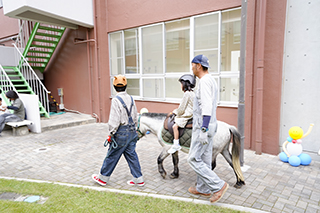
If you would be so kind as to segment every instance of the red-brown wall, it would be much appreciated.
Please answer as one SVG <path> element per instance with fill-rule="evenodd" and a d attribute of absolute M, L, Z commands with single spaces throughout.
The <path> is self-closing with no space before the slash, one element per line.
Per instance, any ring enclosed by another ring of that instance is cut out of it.
<path fill-rule="evenodd" d="M 53 57 L 50 61 L 46 70 L 44 73 L 44 82 L 49 91 L 51 91 L 54 98 L 60 103 L 60 98 L 58 95 L 58 88 L 63 88 L 63 94 L 64 92 L 63 100 L 65 108 L 91 114 L 90 102 L 89 97 L 90 96 L 88 63 L 87 52 L 87 47 L 86 43 L 74 45 L 74 38 L 81 38 L 86 39 L 86 28 L 81 28 L 77 30 L 73 30 L 67 29 L 64 34 Z"/>
<path fill-rule="evenodd" d="M 264 61 L 263 84 L 262 125 L 262 152 L 273 154 L 279 154 L 279 148 L 280 111 L 282 76 L 283 53 L 286 10 L 286 1 L 269 0 L 266 5 L 265 39 L 263 48 L 264 54 L 263 63 Z M 258 149 L 256 140 L 257 136 L 256 126 L 258 121 L 257 108 L 257 90 L 259 86 L 256 79 L 257 75 L 258 59 L 259 43 L 259 24 L 258 20 L 259 14 L 260 1 L 248 1 L 247 27 L 246 60 L 246 70 L 245 113 L 245 148 L 249 148 L 254 150 Z"/>
<path fill-rule="evenodd" d="M 125 0 L 108 0 L 107 2 L 109 22 L 108 23 L 109 32 L 123 29 L 146 25 L 159 22 L 172 20 L 215 11 L 232 8 L 239 7 L 241 6 L 241 0 L 204 0 L 200 1 L 190 0 L 160 0 L 148 0 L 150 1 L 142 0 L 129 1 Z"/>
<path fill-rule="evenodd" d="M 9 37 L 15 35 L 17 35 L 19 31 L 19 23 L 17 19 L 10 18 L 6 16 L 4 16 L 3 12 L 3 8 L 1 8 L 0 11 L 0 25 L 2 28 L 0 31 L 0 39 L 3 38 Z"/>

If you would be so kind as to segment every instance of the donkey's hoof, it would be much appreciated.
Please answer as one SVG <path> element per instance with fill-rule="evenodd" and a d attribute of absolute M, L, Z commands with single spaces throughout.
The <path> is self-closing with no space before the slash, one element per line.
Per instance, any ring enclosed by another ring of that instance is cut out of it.
<path fill-rule="evenodd" d="M 243 186 L 241 185 L 239 185 L 235 184 L 234 187 L 238 189 L 239 189 Z"/>
<path fill-rule="evenodd" d="M 164 173 L 160 173 L 163 179 L 165 179 L 167 174 L 166 173 L 165 171 Z"/>
<path fill-rule="evenodd" d="M 244 184 L 245 186 L 245 182 L 243 181 L 239 181 L 233 186 L 238 189 L 240 189 Z"/>
<path fill-rule="evenodd" d="M 172 179 L 175 179 L 179 177 L 179 175 L 172 173 L 171 173 L 169 177 Z"/>

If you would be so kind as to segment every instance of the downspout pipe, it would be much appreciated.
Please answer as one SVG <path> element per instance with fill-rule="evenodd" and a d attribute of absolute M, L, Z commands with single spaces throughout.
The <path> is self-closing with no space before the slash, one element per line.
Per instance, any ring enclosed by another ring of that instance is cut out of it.
<path fill-rule="evenodd" d="M 241 31 L 240 52 L 240 69 L 239 90 L 239 94 L 238 115 L 238 129 L 241 136 L 241 140 L 240 159 L 240 165 L 243 166 L 244 164 L 244 139 L 245 113 L 245 67 L 246 45 L 246 36 L 247 4 L 247 0 L 242 0 L 241 9 Z"/>
<path fill-rule="evenodd" d="M 97 22 L 97 16 L 96 12 L 97 6 L 96 0 L 93 0 L 93 6 L 94 24 L 94 31 L 95 49 L 95 67 L 97 79 L 97 91 L 96 89 L 97 95 L 97 102 L 96 102 L 98 106 L 98 116 L 100 119 L 100 120 L 102 119 L 101 115 L 102 113 L 102 109 L 100 100 L 101 80 L 99 65 L 98 56 L 98 46 L 97 27 L 98 29 Z"/>
<path fill-rule="evenodd" d="M 263 82 L 264 66 L 264 62 L 265 40 L 266 18 L 266 0 L 257 0 L 259 3 L 259 16 L 258 39 L 257 58 L 256 91 L 256 130 L 255 129 L 256 135 L 255 148 L 256 154 L 262 154 L 262 141 L 263 109 Z"/>

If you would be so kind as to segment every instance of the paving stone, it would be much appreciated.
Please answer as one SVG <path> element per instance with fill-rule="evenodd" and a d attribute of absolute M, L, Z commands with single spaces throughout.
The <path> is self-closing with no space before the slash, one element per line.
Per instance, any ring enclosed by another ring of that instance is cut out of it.
<path fill-rule="evenodd" d="M 99 186 L 91 180 L 91 174 L 98 173 L 108 150 L 103 145 L 108 124 L 98 123 L 91 123 L 82 125 L 51 130 L 47 130 L 40 134 L 31 133 L 25 136 L 16 137 L 5 135 L 1 138 L 0 149 L 0 176 L 46 180 L 94 186 Z M 250 167 L 243 174 L 245 178 L 246 185 L 240 189 L 236 189 L 232 186 L 236 181 L 234 173 L 228 164 L 222 156 L 218 156 L 215 171 L 221 178 L 229 183 L 230 187 L 219 203 L 238 205 L 268 212 L 303 212 L 320 212 L 319 206 L 320 194 L 320 162 L 314 161 L 307 167 L 294 167 L 279 160 L 277 156 L 265 154 L 256 155 L 254 151 L 244 150 L 245 165 Z M 205 201 L 209 199 L 201 196 L 194 196 L 187 192 L 188 188 L 196 183 L 196 175 L 187 162 L 187 153 L 179 153 L 180 160 L 179 164 L 180 174 L 179 179 L 170 179 L 168 176 L 173 170 L 172 160 L 170 156 L 163 163 L 168 175 L 165 180 L 158 173 L 157 159 L 162 149 L 154 135 L 148 135 L 137 142 L 137 151 L 146 184 L 143 188 L 126 185 L 126 181 L 132 178 L 127 164 L 124 158 L 122 157 L 110 179 L 110 184 L 106 187 L 111 188 L 164 195 L 169 195 Z M 40 148 L 48 148 L 40 153 Z"/>

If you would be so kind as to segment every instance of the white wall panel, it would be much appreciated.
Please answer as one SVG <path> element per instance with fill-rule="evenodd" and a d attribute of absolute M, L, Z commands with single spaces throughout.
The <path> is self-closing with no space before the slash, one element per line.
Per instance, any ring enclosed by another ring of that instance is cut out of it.
<path fill-rule="evenodd" d="M 306 133 L 310 123 L 314 123 L 315 125 L 311 134 L 303 139 L 302 145 L 305 152 L 318 152 L 320 145 L 320 18 L 319 14 L 320 8 L 320 0 L 314 0 L 302 1 L 298 0 L 287 0 L 287 10 L 286 29 L 285 36 L 282 92 L 281 114 L 280 137 L 279 145 L 281 146 L 289 135 L 288 132 L 292 126 L 300 126 Z"/>
<path fill-rule="evenodd" d="M 94 26 L 93 13 L 93 9 L 92 0 L 56 0 L 52 1 L 37 0 L 3 0 L 3 7 L 4 15 L 14 18 L 30 20 L 38 22 L 52 24 L 76 29 L 77 25 L 86 27 L 91 28 Z"/>

